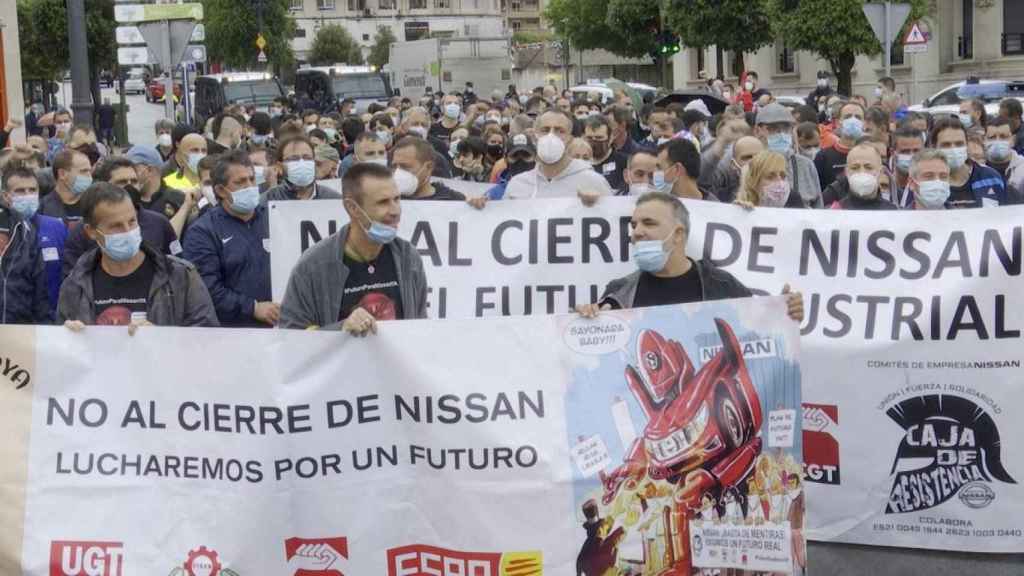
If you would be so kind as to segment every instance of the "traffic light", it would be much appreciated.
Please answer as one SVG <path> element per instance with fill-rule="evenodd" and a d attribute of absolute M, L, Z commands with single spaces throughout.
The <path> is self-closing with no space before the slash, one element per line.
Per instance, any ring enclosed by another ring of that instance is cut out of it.
<path fill-rule="evenodd" d="M 680 37 L 670 31 L 664 30 L 658 36 L 658 52 L 660 56 L 672 56 L 680 51 Z"/>

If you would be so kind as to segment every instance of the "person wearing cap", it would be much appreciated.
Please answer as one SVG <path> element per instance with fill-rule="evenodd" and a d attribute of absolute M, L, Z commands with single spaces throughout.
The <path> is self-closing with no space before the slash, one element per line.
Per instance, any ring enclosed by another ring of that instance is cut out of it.
<path fill-rule="evenodd" d="M 172 163 L 175 169 L 163 177 L 163 183 L 170 188 L 184 191 L 196 188 L 200 181 L 197 171 L 199 162 L 207 153 L 207 141 L 204 136 L 193 131 L 182 136 L 176 145 Z M 174 133 L 179 133 L 179 126 Z"/>
<path fill-rule="evenodd" d="M 262 202 L 290 200 L 330 199 L 341 199 L 341 194 L 331 188 L 317 184 L 317 165 L 313 144 L 306 135 L 292 135 L 282 140 L 277 150 L 277 162 L 281 176 L 279 185 L 268 190 L 263 196 Z"/>
<path fill-rule="evenodd" d="M 164 215 L 169 220 L 176 235 L 181 237 L 192 212 L 199 191 L 198 187 L 183 191 L 168 187 L 160 176 L 160 171 L 163 163 L 156 149 L 148 146 L 136 145 L 128 150 L 126 157 L 134 166 L 138 179 L 139 198 L 137 202 L 139 207 Z"/>
<path fill-rule="evenodd" d="M 15 216 L 35 232 L 37 246 L 43 263 L 50 315 L 55 318 L 57 301 L 63 276 L 61 268 L 61 263 L 68 234 L 67 228 L 62 220 L 38 213 L 39 203 L 39 186 L 36 172 L 17 161 L 13 161 L 4 168 L 2 176 L 3 205 L 9 207 Z M 3 258 L 0 258 L 0 268 L 3 264 Z"/>
<path fill-rule="evenodd" d="M 817 170 L 813 161 L 795 152 L 793 132 L 794 120 L 789 110 L 781 104 L 772 103 L 759 109 L 756 118 L 755 135 L 762 141 L 767 149 L 780 154 L 786 158 L 787 179 L 791 185 L 791 193 L 785 207 L 806 207 L 819 208 L 823 207 L 822 193 Z"/>
<path fill-rule="evenodd" d="M 57 314 L 57 320 L 74 331 L 80 331 L 87 325 L 107 325 L 128 326 L 131 334 L 141 325 L 188 326 L 219 326 L 210 296 L 194 266 L 186 261 L 170 256 L 166 256 L 143 241 L 138 212 L 129 194 L 124 188 L 105 182 L 96 182 L 83 196 L 84 229 L 93 245 L 78 261 L 61 288 Z"/>
<path fill-rule="evenodd" d="M 326 180 L 336 178 L 340 159 L 340 155 L 334 147 L 328 144 L 324 144 L 316 147 L 315 152 L 316 180 Z"/>
<path fill-rule="evenodd" d="M 535 151 L 527 135 L 523 133 L 510 137 L 508 149 L 502 163 L 505 167 L 499 174 L 498 180 L 494 186 L 487 190 L 486 195 L 490 200 L 500 200 L 504 195 L 509 180 L 516 175 L 532 170 L 535 166 Z"/>

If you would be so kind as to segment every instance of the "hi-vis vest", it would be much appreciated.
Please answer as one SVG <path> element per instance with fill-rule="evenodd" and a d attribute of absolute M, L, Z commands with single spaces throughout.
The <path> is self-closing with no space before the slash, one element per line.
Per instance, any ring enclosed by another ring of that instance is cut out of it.
<path fill-rule="evenodd" d="M 195 188 L 197 184 L 192 183 L 184 173 L 184 172 L 175 171 L 163 178 L 164 185 L 170 188 L 183 191 Z"/>

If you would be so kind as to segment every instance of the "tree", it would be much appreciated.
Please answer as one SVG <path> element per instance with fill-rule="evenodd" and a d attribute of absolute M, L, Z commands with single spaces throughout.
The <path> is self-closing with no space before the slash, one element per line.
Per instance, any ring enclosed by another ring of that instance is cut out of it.
<path fill-rule="evenodd" d="M 383 26 L 379 26 L 377 32 L 374 37 L 374 43 L 370 51 L 367 61 L 370 65 L 380 68 L 389 63 L 390 51 L 390 44 L 395 43 L 397 40 L 390 27 Z"/>
<path fill-rule="evenodd" d="M 603 49 L 621 56 L 636 57 L 646 55 L 654 49 L 655 38 L 646 27 L 637 27 L 657 19 L 658 5 L 655 0 L 618 0 L 610 3 L 606 0 L 551 0 L 545 10 L 545 16 L 559 36 L 568 40 L 574 49 L 580 50 Z"/>
<path fill-rule="evenodd" d="M 842 94 L 851 94 L 851 74 L 857 55 L 878 55 L 882 48 L 861 8 L 864 2 L 860 0 L 782 0 L 768 0 L 768 8 L 778 34 L 783 37 L 791 48 L 814 52 L 829 63 L 831 69 L 838 81 L 838 91 Z M 909 0 L 912 8 L 908 23 L 924 16 L 928 9 L 928 0 Z"/>
<path fill-rule="evenodd" d="M 734 54 L 736 61 L 735 71 L 743 69 L 743 53 L 754 52 L 775 40 L 771 24 L 764 0 L 668 0 L 669 5 L 666 15 L 668 27 L 680 36 L 683 44 L 690 47 L 699 48 L 712 45 Z"/>
<path fill-rule="evenodd" d="M 291 68 L 294 64 L 294 55 L 290 44 L 295 32 L 295 23 L 290 14 L 290 0 L 202 0 L 204 7 L 204 19 L 208 57 L 212 61 L 223 62 L 228 68 L 249 69 L 262 66 L 258 61 L 259 50 L 255 43 L 261 32 L 267 44 L 264 51 L 269 63 L 279 71 Z M 256 4 L 262 2 L 262 31 L 260 27 Z"/>
<path fill-rule="evenodd" d="M 338 25 L 329 25 L 320 28 L 312 44 L 309 56 L 310 62 L 315 65 L 324 65 L 336 63 L 343 63 L 351 65 L 359 65 L 364 63 L 362 52 L 359 46 L 346 29 Z"/>
<path fill-rule="evenodd" d="M 19 17 L 19 39 L 22 62 L 22 75 L 27 79 L 57 80 L 70 66 L 66 4 L 65 0 L 18 0 L 17 9 Z M 113 0 L 91 0 L 86 3 L 86 28 L 90 75 L 90 85 L 94 103 L 100 103 L 99 74 L 101 70 L 113 70 L 116 65 L 116 50 Z"/>

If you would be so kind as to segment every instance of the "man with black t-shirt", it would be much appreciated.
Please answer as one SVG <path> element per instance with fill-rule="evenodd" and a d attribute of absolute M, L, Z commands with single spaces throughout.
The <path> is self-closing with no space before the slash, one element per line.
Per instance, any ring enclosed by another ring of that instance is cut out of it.
<path fill-rule="evenodd" d="M 819 175 L 820 190 L 826 190 L 838 177 L 843 175 L 846 163 L 846 158 L 849 151 L 864 134 L 864 126 L 865 110 L 861 105 L 855 102 L 848 102 L 840 108 L 840 115 L 837 121 L 837 130 L 840 140 L 832 147 L 821 150 L 814 158 L 814 163 Z"/>
<path fill-rule="evenodd" d="M 593 151 L 593 159 L 591 163 L 595 171 L 604 176 L 612 190 L 621 190 L 625 184 L 623 175 L 628 163 L 628 157 L 616 150 L 613 145 L 611 124 L 605 116 L 600 115 L 589 117 L 584 124 L 584 136 Z"/>
<path fill-rule="evenodd" d="M 62 285 L 58 306 L 58 319 L 74 331 L 81 330 L 86 324 L 129 326 L 132 334 L 139 325 L 196 326 L 219 326 L 210 296 L 195 268 L 185 261 L 163 255 L 143 243 L 136 210 L 131 198 L 123 188 L 107 183 L 97 183 L 87 190 L 81 201 L 86 234 L 98 245 L 81 257 L 71 274 Z"/>
<path fill-rule="evenodd" d="M 464 195 L 439 181 L 431 181 L 434 165 L 433 147 L 423 139 L 414 137 L 404 137 L 392 148 L 392 155 L 391 164 L 395 171 L 395 182 L 401 196 L 409 200 L 452 200 L 461 201 L 467 199 Z"/>
<path fill-rule="evenodd" d="M 426 318 L 426 279 L 420 254 L 409 242 L 396 237 L 401 214 L 400 195 L 390 171 L 385 167 L 372 163 L 358 163 L 347 171 L 342 183 L 345 208 L 351 223 L 306 251 L 292 271 L 281 308 L 280 326 L 286 328 L 340 328 L 356 336 L 375 333 L 377 320 Z"/>
<path fill-rule="evenodd" d="M 696 302 L 710 300 L 749 297 L 753 293 L 730 274 L 716 267 L 706 260 L 693 260 L 686 255 L 685 250 L 690 226 L 688 210 L 678 198 L 666 193 L 652 192 L 639 197 L 631 220 L 632 234 L 632 257 L 639 270 L 609 283 L 601 299 L 596 303 L 576 306 L 576 311 L 586 317 L 594 317 L 602 310 L 631 308 Z M 799 323 L 804 315 L 802 293 L 790 291 L 788 284 L 782 291 L 787 295 L 788 315 Z"/>

